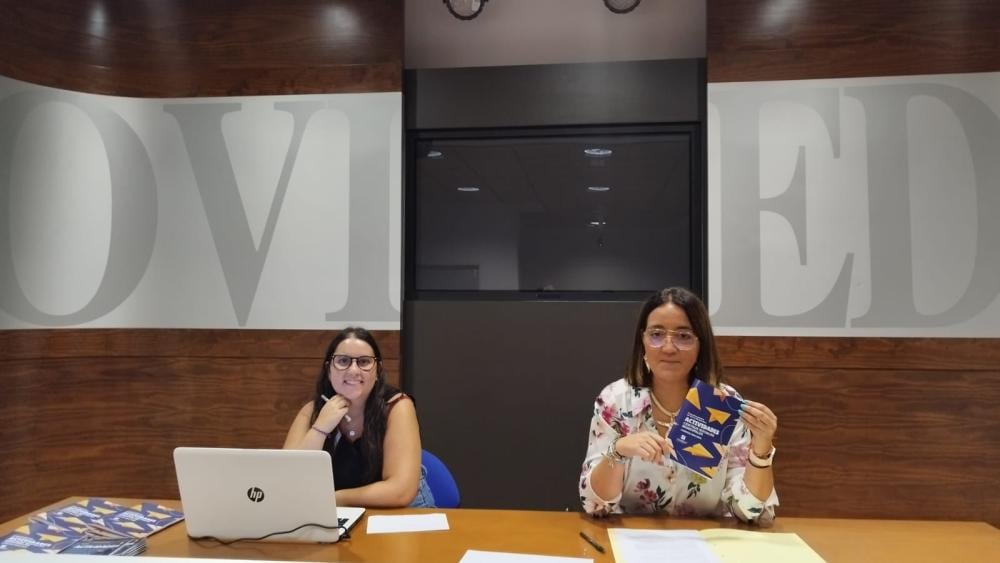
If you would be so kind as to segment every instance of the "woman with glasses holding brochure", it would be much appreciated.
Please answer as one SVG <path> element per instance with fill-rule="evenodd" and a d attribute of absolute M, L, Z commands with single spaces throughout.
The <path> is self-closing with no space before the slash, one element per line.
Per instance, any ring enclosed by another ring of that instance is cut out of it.
<path fill-rule="evenodd" d="M 302 407 L 289 429 L 284 445 L 285 449 L 327 450 L 332 456 L 337 505 L 342 506 L 381 507 L 434 507 L 433 497 L 422 473 L 420 434 L 413 401 L 398 389 L 386 383 L 378 343 L 366 329 L 350 326 L 336 336 L 328 346 L 317 381 L 314 399 Z"/>
<path fill-rule="evenodd" d="M 773 486 L 772 464 L 775 450 L 772 443 L 778 419 L 765 404 L 741 400 L 733 388 L 721 382 L 722 369 L 706 307 L 694 293 L 682 288 L 667 288 L 651 296 L 641 307 L 626 376 L 606 386 L 597 397 L 579 487 L 584 511 L 595 516 L 620 513 L 663 513 L 679 516 L 716 517 L 735 516 L 744 521 L 766 526 L 771 524 L 778 501 Z M 711 386 L 720 397 L 742 401 L 737 421 L 727 444 L 719 444 L 720 465 L 707 470 L 711 478 L 685 467 L 671 457 L 675 447 L 667 436 L 696 378 Z"/>

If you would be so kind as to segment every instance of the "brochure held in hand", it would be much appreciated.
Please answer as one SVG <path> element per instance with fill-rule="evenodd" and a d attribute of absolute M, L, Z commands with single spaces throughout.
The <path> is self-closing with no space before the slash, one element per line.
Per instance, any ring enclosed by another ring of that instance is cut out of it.
<path fill-rule="evenodd" d="M 714 477 L 728 449 L 728 445 L 739 419 L 739 412 L 742 401 L 696 378 L 683 403 L 667 436 L 672 442 L 674 452 L 671 457 L 680 464 L 710 480 Z"/>

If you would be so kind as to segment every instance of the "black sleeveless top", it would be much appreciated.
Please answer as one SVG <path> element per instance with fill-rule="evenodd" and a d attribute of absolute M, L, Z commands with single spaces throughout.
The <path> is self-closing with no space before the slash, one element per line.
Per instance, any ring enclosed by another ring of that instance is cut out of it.
<path fill-rule="evenodd" d="M 381 475 L 377 475 L 372 478 L 368 478 L 369 466 L 369 461 L 364 455 L 362 447 L 365 438 L 364 434 L 353 442 L 348 439 L 337 430 L 326 439 L 323 449 L 331 454 L 333 463 L 334 487 L 340 489 L 357 488 L 381 480 Z M 383 391 L 387 401 L 399 395 L 397 399 L 388 403 L 383 416 L 388 417 L 389 412 L 398 401 L 408 395 L 402 394 L 400 390 L 387 385 Z"/>
<path fill-rule="evenodd" d="M 332 452 L 334 480 L 334 484 L 337 489 L 345 489 L 359 487 L 370 484 L 374 481 L 365 478 L 368 473 L 368 463 L 363 454 L 361 448 L 363 439 L 359 439 L 353 442 L 341 436 Z"/>

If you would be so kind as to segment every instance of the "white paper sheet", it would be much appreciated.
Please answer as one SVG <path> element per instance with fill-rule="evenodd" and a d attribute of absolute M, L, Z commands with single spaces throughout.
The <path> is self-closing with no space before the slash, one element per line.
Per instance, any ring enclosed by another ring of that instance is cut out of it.
<path fill-rule="evenodd" d="M 550 556 L 526 554 L 484 551 L 468 550 L 462 558 L 459 563 L 593 563 L 593 559 L 572 557 Z"/>
<path fill-rule="evenodd" d="M 433 514 L 409 515 L 372 515 L 367 518 L 367 534 L 373 534 L 411 532 L 448 530 L 449 526 L 446 515 L 442 513 L 431 513 Z"/>
<path fill-rule="evenodd" d="M 649 530 L 627 529 L 608 529 L 616 563 L 721 563 L 710 549 L 703 536 L 693 530 Z"/>

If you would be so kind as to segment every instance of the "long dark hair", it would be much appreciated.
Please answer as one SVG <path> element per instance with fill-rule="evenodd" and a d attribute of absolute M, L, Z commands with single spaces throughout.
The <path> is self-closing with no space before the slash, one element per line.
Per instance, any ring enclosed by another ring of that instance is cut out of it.
<path fill-rule="evenodd" d="M 635 330 L 633 348 L 626 371 L 626 380 L 634 387 L 651 387 L 652 375 L 644 361 L 643 335 L 650 313 L 655 309 L 670 302 L 684 310 L 699 341 L 699 352 L 697 361 L 689 376 L 689 385 L 696 378 L 716 387 L 721 382 L 723 368 L 719 357 L 709 316 L 704 304 L 694 293 L 687 289 L 679 287 L 670 287 L 657 292 L 646 300 L 641 306 Z"/>
<path fill-rule="evenodd" d="M 367 463 L 366 481 L 373 482 L 381 479 L 383 460 L 383 443 L 387 426 L 386 408 L 388 399 L 397 394 L 399 390 L 387 384 L 380 350 L 376 341 L 370 332 L 360 327 L 346 327 L 328 345 L 320 372 L 316 382 L 316 391 L 313 401 L 313 410 L 310 422 L 314 423 L 325 402 L 322 396 L 332 397 L 336 393 L 330 381 L 329 374 L 332 357 L 340 343 L 349 338 L 354 338 L 364 341 L 372 348 L 376 361 L 376 380 L 364 408 L 364 420 L 361 452 Z M 332 440 L 333 434 L 327 439 Z"/>

